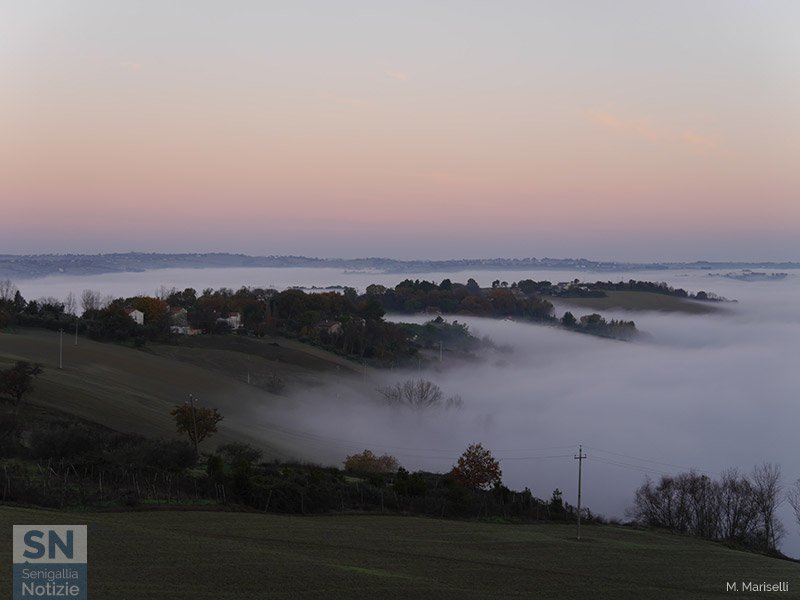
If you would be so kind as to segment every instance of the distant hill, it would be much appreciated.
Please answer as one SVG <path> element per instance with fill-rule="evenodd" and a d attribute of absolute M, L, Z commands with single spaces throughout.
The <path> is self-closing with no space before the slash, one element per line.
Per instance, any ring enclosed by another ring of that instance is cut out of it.
<path fill-rule="evenodd" d="M 54 274 L 79 275 L 126 272 L 141 272 L 147 270 L 170 268 L 223 268 L 246 267 L 295 268 L 308 267 L 391 273 L 455 272 L 469 270 L 575 270 L 604 272 L 677 269 L 800 269 L 799 262 L 716 262 L 700 261 L 684 263 L 676 262 L 661 263 L 657 262 L 640 263 L 590 260 L 583 258 L 485 258 L 442 260 L 400 260 L 374 257 L 350 259 L 295 256 L 251 256 L 243 254 L 217 253 L 188 254 L 174 253 L 131 253 L 90 254 L 0 255 L 0 277 L 14 279 L 36 278 Z"/>

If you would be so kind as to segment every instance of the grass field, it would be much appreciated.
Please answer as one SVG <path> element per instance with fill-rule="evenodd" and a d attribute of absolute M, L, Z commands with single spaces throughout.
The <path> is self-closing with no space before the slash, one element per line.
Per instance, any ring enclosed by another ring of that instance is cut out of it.
<path fill-rule="evenodd" d="M 89 598 L 122 600 L 321 599 L 431 598 L 635 599 L 692 599 L 759 596 L 726 592 L 726 581 L 789 581 L 790 594 L 772 593 L 769 597 L 800 597 L 800 564 L 727 549 L 719 545 L 689 538 L 608 526 L 583 527 L 584 540 L 575 541 L 573 526 L 549 524 L 521 525 L 464 522 L 393 516 L 330 516 L 310 517 L 204 512 L 69 513 L 2 507 L 0 511 L 0 563 L 11 564 L 11 524 L 89 524 Z M 9 598 L 10 585 L 1 585 L 0 598 Z"/>
<path fill-rule="evenodd" d="M 724 309 L 721 305 L 714 303 L 695 301 L 682 298 L 649 292 L 627 291 L 606 291 L 607 297 L 601 298 L 555 298 L 553 302 L 568 310 L 571 306 L 599 311 L 610 310 L 678 312 L 689 314 L 706 314 L 716 312 Z"/>
<path fill-rule="evenodd" d="M 282 457 L 292 453 L 292 448 L 279 447 L 266 442 L 274 437 L 254 415 L 259 407 L 291 402 L 290 398 L 247 384 L 247 370 L 251 371 L 254 383 L 275 371 L 286 383 L 287 392 L 321 384 L 323 374 L 352 380 L 353 385 L 359 385 L 360 377 L 352 376 L 354 367 L 342 358 L 319 349 L 288 340 L 276 342 L 237 339 L 233 336 L 213 336 L 193 342 L 191 347 L 154 345 L 143 350 L 80 338 L 76 347 L 72 336 L 64 335 L 63 369 L 59 369 L 59 333 L 46 330 L 25 329 L 12 333 L 0 333 L 0 368 L 20 359 L 43 363 L 44 372 L 35 382 L 33 391 L 26 399 L 26 404 L 96 422 L 115 430 L 157 437 L 174 437 L 174 422 L 169 413 L 174 405 L 184 402 L 190 393 L 197 397 L 201 405 L 217 407 L 225 417 L 212 444 L 243 441 L 265 448 L 268 456 Z"/>

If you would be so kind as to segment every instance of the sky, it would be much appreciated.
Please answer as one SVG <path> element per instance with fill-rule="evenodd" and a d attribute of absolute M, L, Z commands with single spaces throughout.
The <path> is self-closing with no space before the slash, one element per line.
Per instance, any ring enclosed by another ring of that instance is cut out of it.
<path fill-rule="evenodd" d="M 800 3 L 719 1 L 455 2 L 106 2 L 33 0 L 0 6 L 0 252 L 219 251 L 352 257 L 442 258 L 509 256 L 583 257 L 610 260 L 800 260 L 800 36 L 796 35 Z"/>

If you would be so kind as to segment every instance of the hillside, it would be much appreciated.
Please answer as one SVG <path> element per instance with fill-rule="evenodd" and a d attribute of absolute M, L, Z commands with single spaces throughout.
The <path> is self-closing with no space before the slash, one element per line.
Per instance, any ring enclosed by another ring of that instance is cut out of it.
<path fill-rule="evenodd" d="M 88 523 L 90 598 L 197 600 L 317 598 L 321 599 L 428 598 L 485 598 L 694 600 L 729 597 L 726 581 L 789 582 L 791 593 L 772 593 L 771 598 L 794 597 L 800 584 L 800 564 L 733 550 L 713 543 L 678 536 L 607 526 L 584 527 L 584 540 L 574 540 L 574 526 L 549 524 L 521 525 L 453 521 L 396 516 L 339 516 L 305 517 L 264 514 L 203 512 L 67 513 L 0 507 L 0 530 L 10 532 L 12 524 Z M 0 544 L 0 562 L 10 564 L 11 543 Z M 8 587 L 1 586 L 0 598 L 7 598 Z M 760 594 L 739 593 L 735 597 L 755 597 Z"/>
<path fill-rule="evenodd" d="M 700 261 L 688 263 L 645 263 L 589 260 L 581 258 L 496 258 L 440 260 L 401 260 L 389 258 L 319 258 L 299 256 L 255 256 L 225 253 L 153 253 L 131 252 L 105 254 L 49 254 L 27 255 L 0 254 L 0 277 L 25 278 L 67 274 L 72 275 L 129 272 L 168 268 L 255 267 L 277 268 L 300 267 L 332 268 L 350 270 L 370 270 L 395 273 L 457 272 L 468 270 L 574 270 L 608 272 L 680 269 L 747 269 L 764 268 L 800 269 L 800 262 L 714 262 Z"/>
<path fill-rule="evenodd" d="M 273 341 L 240 340 L 231 336 L 205 339 L 191 342 L 192 346 L 154 346 L 139 350 L 115 344 L 101 343 L 81 338 L 75 347 L 73 337 L 65 334 L 63 349 L 63 369 L 58 369 L 59 351 L 58 332 L 32 329 L 0 334 L 0 367 L 20 359 L 42 363 L 44 372 L 37 381 L 26 403 L 99 423 L 115 430 L 158 437 L 173 437 L 175 433 L 170 410 L 193 394 L 201 404 L 218 408 L 225 417 L 213 442 L 245 441 L 264 448 L 268 456 L 285 457 L 292 450 L 267 443 L 273 436 L 266 423 L 255 422 L 252 417 L 254 408 L 270 403 L 289 402 L 284 395 L 273 394 L 255 385 L 274 372 L 286 382 L 287 389 L 319 385 L 324 371 L 332 372 L 344 379 L 358 367 L 340 357 L 313 347 L 287 340 Z M 249 370 L 252 384 L 246 383 Z M 360 379 L 353 377 L 353 385 Z"/>
<path fill-rule="evenodd" d="M 598 311 L 616 310 L 677 312 L 688 314 L 705 314 L 718 312 L 725 309 L 718 303 L 702 302 L 683 298 L 650 292 L 630 291 L 606 291 L 606 297 L 559 297 L 550 299 L 561 309 L 569 310 L 573 307 Z"/>

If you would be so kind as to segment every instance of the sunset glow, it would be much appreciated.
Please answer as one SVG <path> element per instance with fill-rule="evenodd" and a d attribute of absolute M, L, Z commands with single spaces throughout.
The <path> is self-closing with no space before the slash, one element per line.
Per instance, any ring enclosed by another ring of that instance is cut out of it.
<path fill-rule="evenodd" d="M 377 11 L 370 2 L 319 3 L 169 3 L 20 3 L 0 9 L 0 192 L 4 209 L 0 252 L 195 251 L 199 248 L 260 254 L 423 257 L 480 256 L 579 256 L 626 259 L 800 259 L 800 179 L 796 163 L 800 150 L 800 5 L 794 2 L 674 2 L 662 3 L 614 2 L 403 3 Z"/>

